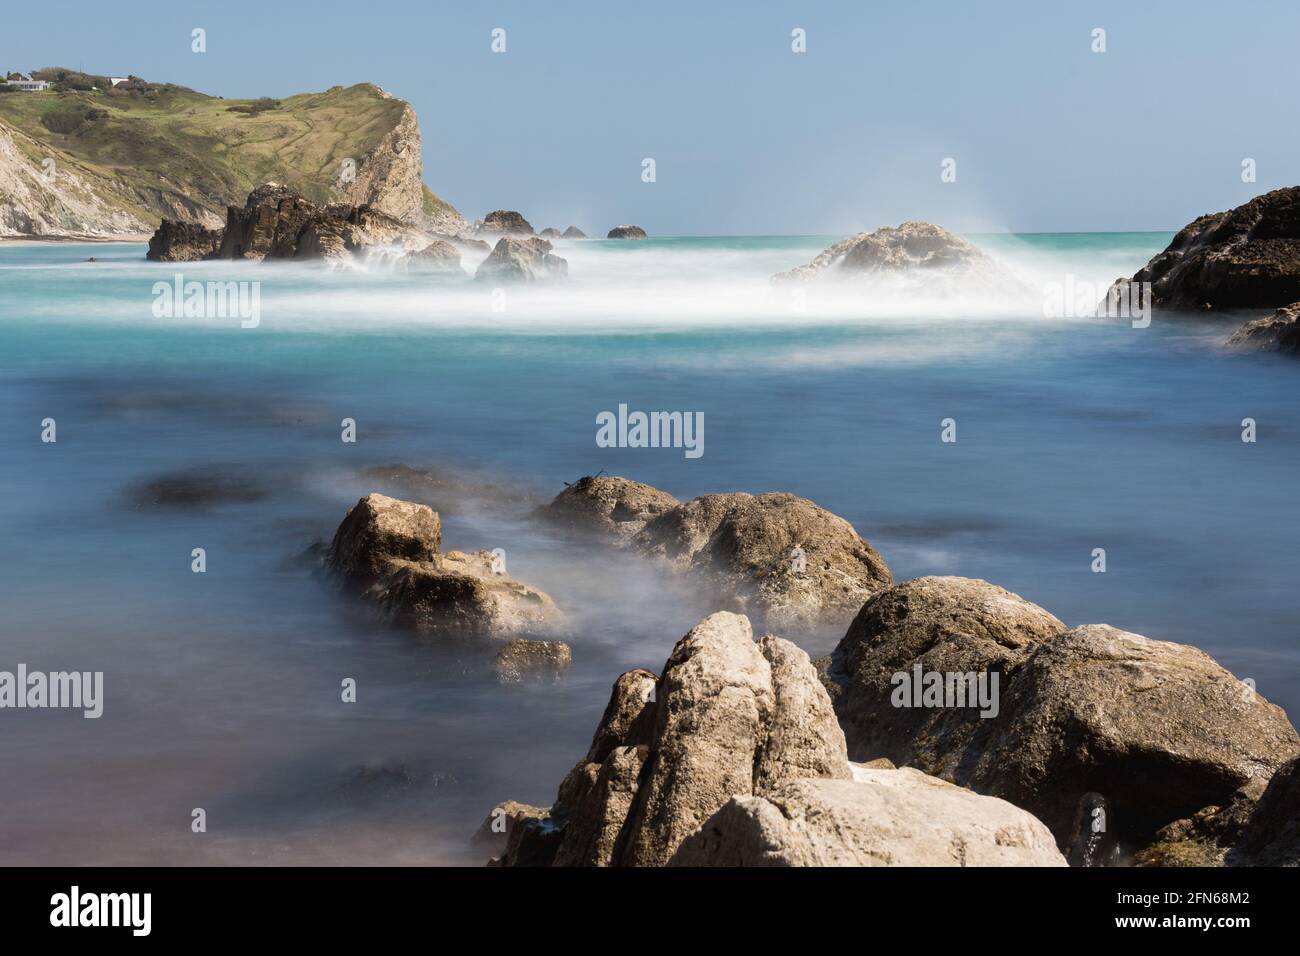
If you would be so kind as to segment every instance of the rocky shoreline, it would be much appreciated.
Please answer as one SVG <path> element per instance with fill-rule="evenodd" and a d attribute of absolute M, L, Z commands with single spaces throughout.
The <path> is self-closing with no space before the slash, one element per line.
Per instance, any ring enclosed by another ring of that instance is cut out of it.
<path fill-rule="evenodd" d="M 811 865 L 1299 865 L 1300 738 L 1283 711 L 1198 649 L 1093 623 L 1070 628 L 1044 608 L 989 582 L 953 576 L 894 581 L 883 560 L 846 521 L 795 495 L 729 493 L 681 501 L 659 489 L 614 475 L 575 481 L 536 513 L 538 519 L 580 541 L 631 552 L 686 579 L 719 608 L 680 639 L 658 675 L 638 668 L 618 676 L 588 751 L 561 782 L 549 808 L 505 801 L 492 809 L 474 840 L 496 865 L 610 866 Z M 575 652 L 560 636 L 564 609 L 544 591 L 512 579 L 489 552 L 442 551 L 440 516 L 426 505 L 370 493 L 347 513 L 322 561 L 342 587 L 372 605 L 385 620 L 420 636 L 495 649 L 492 666 L 502 684 L 561 680 Z M 817 659 L 771 629 L 798 637 L 826 624 L 846 628 L 831 655 Z"/>

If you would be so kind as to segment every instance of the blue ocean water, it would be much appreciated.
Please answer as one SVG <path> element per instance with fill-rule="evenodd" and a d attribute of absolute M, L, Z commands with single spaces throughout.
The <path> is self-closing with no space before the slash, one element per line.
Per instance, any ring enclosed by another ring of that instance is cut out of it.
<path fill-rule="evenodd" d="M 847 518 L 884 556 L 898 579 L 933 573 L 986 578 L 1046 607 L 1069 624 L 1100 622 L 1202 648 L 1294 715 L 1300 707 L 1300 616 L 1294 598 L 1300 422 L 1293 360 L 1225 354 L 1218 346 L 1232 325 L 1158 314 L 1148 329 L 1086 317 L 1045 319 L 1042 290 L 1053 281 L 1097 286 L 1135 270 L 1168 242 L 1169 234 L 972 236 L 1025 281 L 1016 295 L 932 295 L 911 288 L 796 301 L 767 276 L 809 260 L 830 241 L 825 236 L 560 243 L 572 275 L 562 286 L 504 291 L 370 268 L 332 271 L 304 266 L 145 263 L 143 245 L 0 244 L 0 520 L 7 532 L 0 554 L 0 668 L 104 670 L 105 716 L 49 711 L 0 712 L 0 857 L 5 863 L 478 862 L 465 839 L 500 798 L 543 804 L 587 744 L 615 675 L 634 665 L 658 670 L 675 640 L 710 609 L 652 567 L 560 540 L 530 512 L 577 477 L 603 470 L 649 482 L 684 498 L 709 491 L 794 491 Z M 574 669 L 558 686 L 499 687 L 482 648 L 432 645 L 383 626 L 317 575 L 307 548 L 328 538 L 350 504 L 371 489 L 426 498 L 442 512 L 446 548 L 505 548 L 513 576 L 546 588 L 569 613 Z M 706 451 L 597 448 L 595 415 L 624 403 L 632 409 L 702 411 Z M 185 279 L 259 282 L 258 327 L 231 317 L 157 318 L 154 283 Z M 228 494 L 198 505 L 159 493 L 215 479 Z M 789 635 L 815 654 L 832 648 L 838 633 Z M 392 465 L 429 473 L 412 491 Z M 357 680 L 357 703 L 340 701 L 342 679 Z M 194 547 L 206 549 L 208 572 L 190 572 Z M 192 809 L 207 811 L 207 833 L 191 833 Z M 342 419 L 357 421 L 358 442 L 340 441 Z M 957 421 L 957 443 L 939 441 L 944 418 Z M 1242 443 L 1242 419 L 1257 421 L 1258 441 Z M 57 421 L 57 443 L 40 441 L 44 419 Z M 1107 573 L 1092 573 L 1094 548 L 1106 549 Z"/>

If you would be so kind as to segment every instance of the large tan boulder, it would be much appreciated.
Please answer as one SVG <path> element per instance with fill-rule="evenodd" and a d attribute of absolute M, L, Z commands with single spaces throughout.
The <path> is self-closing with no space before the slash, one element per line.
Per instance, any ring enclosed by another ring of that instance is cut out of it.
<path fill-rule="evenodd" d="M 428 506 L 379 494 L 370 494 L 365 496 L 350 510 L 337 530 L 326 558 L 329 568 L 364 587 L 392 574 L 394 561 L 430 561 L 437 558 L 441 542 L 440 516 Z"/>
<path fill-rule="evenodd" d="M 923 701 L 903 700 L 898 689 L 911 690 L 916 672 L 972 675 L 992 691 L 992 675 L 996 675 L 999 697 L 1013 671 L 1022 664 L 1035 647 L 1065 631 L 1065 625 L 1047 611 L 1013 593 L 982 580 L 956 577 L 922 577 L 888 588 L 864 604 L 830 658 L 823 665 L 852 760 L 887 757 L 899 765 L 913 765 L 932 773 L 941 772 L 947 753 L 962 746 L 989 718 L 980 718 L 981 706 L 918 707 Z"/>
<path fill-rule="evenodd" d="M 842 739 L 829 701 L 806 654 L 787 641 L 770 635 L 756 644 L 746 617 L 721 611 L 706 618 L 677 643 L 661 678 L 639 669 L 619 677 L 588 753 L 563 780 L 546 824 L 563 830 L 552 862 L 556 865 L 663 865 L 683 839 L 734 795 L 766 791 L 800 777 L 852 778 Z M 504 863 L 515 862 L 507 849 Z"/>
<path fill-rule="evenodd" d="M 1005 801 L 980 795 L 912 769 L 893 770 L 860 770 L 852 780 L 800 779 L 760 795 L 733 797 L 682 843 L 669 863 L 676 866 L 1066 866 L 1050 831 L 1030 814 Z"/>

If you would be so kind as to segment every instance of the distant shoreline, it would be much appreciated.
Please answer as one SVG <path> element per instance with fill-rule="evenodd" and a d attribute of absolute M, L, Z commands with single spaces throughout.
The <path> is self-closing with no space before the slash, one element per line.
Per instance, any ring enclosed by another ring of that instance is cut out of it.
<path fill-rule="evenodd" d="M 92 236 L 0 236 L 0 244 L 17 245 L 35 244 L 78 243 L 146 243 L 152 238 L 151 233 L 110 237 Z"/>

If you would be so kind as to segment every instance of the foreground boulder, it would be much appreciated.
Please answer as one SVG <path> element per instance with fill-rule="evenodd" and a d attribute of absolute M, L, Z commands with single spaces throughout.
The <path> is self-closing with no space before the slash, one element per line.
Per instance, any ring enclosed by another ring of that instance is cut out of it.
<path fill-rule="evenodd" d="M 569 529 L 587 531 L 665 562 L 678 571 L 692 574 L 708 594 L 725 606 L 760 618 L 766 626 L 779 629 L 808 628 L 827 623 L 842 627 L 869 597 L 892 582 L 885 560 L 845 520 L 804 499 L 784 492 L 755 495 L 741 493 L 705 495 L 684 503 L 653 487 L 616 476 L 584 477 L 559 494 L 544 510 L 545 516 Z"/>
<path fill-rule="evenodd" d="M 977 794 L 912 769 L 855 771 L 855 779 L 804 779 L 791 782 L 763 795 L 733 797 L 680 845 L 669 864 L 682 866 L 1066 866 L 1049 830 L 1030 814 L 1002 800 Z"/>
<path fill-rule="evenodd" d="M 490 255 L 479 265 L 475 277 L 479 281 L 510 282 L 523 282 L 562 278 L 567 275 L 568 261 L 552 253 L 552 246 L 549 241 L 535 237 L 526 239 L 503 237 L 497 243 Z"/>
<path fill-rule="evenodd" d="M 764 792 L 797 778 L 852 779 L 842 738 L 829 702 L 805 653 L 781 638 L 768 637 L 755 644 L 747 618 L 722 611 L 705 619 L 677 643 L 660 679 L 639 669 L 620 676 L 587 755 L 561 783 L 556 802 L 545 817 L 526 824 L 519 842 L 527 850 L 553 839 L 556 865 L 663 865 L 683 841 L 732 797 Z M 523 862 L 507 851 L 504 863 L 515 866 Z"/>
<path fill-rule="evenodd" d="M 1051 828 L 1062 848 L 1071 843 L 1078 806 L 1086 794 L 1100 794 L 1111 809 L 1108 821 L 1117 839 L 1132 848 L 1147 845 L 1162 826 L 1211 806 L 1225 806 L 1243 786 L 1260 785 L 1300 750 L 1300 740 L 1282 710 L 1264 700 L 1199 650 L 1094 624 L 1067 630 L 1046 611 L 992 585 L 956 578 L 927 578 L 897 586 L 869 601 L 823 668 L 854 758 L 883 756 L 1027 809 Z M 899 696 L 929 673 L 940 674 L 946 692 L 916 706 Z M 947 687 L 991 686 L 995 673 L 999 682 L 992 708 L 946 696 Z"/>
<path fill-rule="evenodd" d="M 1278 310 L 1273 315 L 1247 322 L 1227 340 L 1227 347 L 1243 351 L 1270 351 L 1293 355 L 1300 354 L 1300 301 Z"/>
<path fill-rule="evenodd" d="M 1066 631 L 1065 625 L 1047 611 L 1013 593 L 982 580 L 953 577 L 920 577 L 883 590 L 863 605 L 829 660 L 817 662 L 828 671 L 828 684 L 846 737 L 850 759 L 863 760 L 884 756 L 901 765 L 914 765 L 929 773 L 942 773 L 948 753 L 965 745 L 989 720 L 981 717 L 977 685 L 963 680 L 963 706 L 920 706 L 923 701 L 896 703 L 900 685 L 910 693 L 917 666 L 922 673 L 990 675 L 986 685 L 992 691 L 991 675 L 998 674 L 998 694 L 1004 693 L 1010 674 L 1026 660 L 1035 647 Z"/>
<path fill-rule="evenodd" d="M 608 233 L 606 238 L 611 239 L 638 240 L 648 238 L 647 234 L 644 229 L 638 226 L 629 224 L 625 224 L 614 227 Z"/>
<path fill-rule="evenodd" d="M 897 227 L 883 227 L 871 233 L 863 232 L 843 240 L 826 249 L 808 264 L 780 273 L 773 277 L 774 282 L 801 282 L 823 278 L 849 280 L 870 276 L 899 276 L 916 273 L 955 278 L 983 278 L 1010 281 L 995 261 L 969 242 L 939 226 L 924 222 L 908 221 Z"/>
<path fill-rule="evenodd" d="M 361 499 L 347 514 L 335 535 L 325 559 L 327 567 L 378 604 L 391 619 L 432 637 L 480 638 L 510 636 L 544 629 L 558 622 L 560 614 L 549 594 L 520 583 L 502 572 L 492 553 L 485 551 L 469 554 L 457 551 L 440 552 L 441 532 L 439 516 L 426 506 L 373 493 Z"/>
<path fill-rule="evenodd" d="M 1151 282 L 1151 297 L 1154 307 L 1175 310 L 1279 308 L 1300 300 L 1300 187 L 1288 187 L 1269 192 L 1229 211 L 1201 216 L 1180 230 L 1168 246 L 1130 279 L 1121 279 L 1116 285 Z"/>
<path fill-rule="evenodd" d="M 496 210 L 487 214 L 482 221 L 476 224 L 475 231 L 477 236 L 517 236 L 528 237 L 534 235 L 534 230 L 530 223 L 517 211 L 507 210 Z"/>

